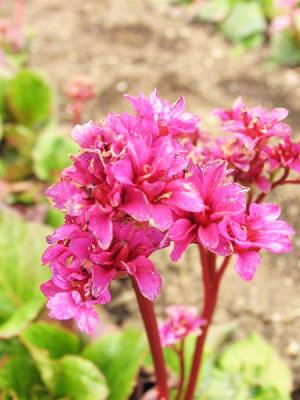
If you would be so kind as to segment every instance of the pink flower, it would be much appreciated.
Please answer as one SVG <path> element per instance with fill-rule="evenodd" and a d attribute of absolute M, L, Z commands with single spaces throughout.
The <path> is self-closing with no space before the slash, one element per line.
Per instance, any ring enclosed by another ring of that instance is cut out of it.
<path fill-rule="evenodd" d="M 52 278 L 41 286 L 42 291 L 48 299 L 47 307 L 51 310 L 50 315 L 57 319 L 75 319 L 80 329 L 90 334 L 94 329 L 99 318 L 93 307 L 97 304 L 104 304 L 110 301 L 109 285 L 113 279 L 123 275 L 131 275 L 136 282 L 142 294 L 150 300 L 153 301 L 159 292 L 161 285 L 161 279 L 148 256 L 159 247 L 163 235 L 155 228 L 137 226 L 130 222 L 126 223 L 116 222 L 113 227 L 114 239 L 109 248 L 105 251 L 98 246 L 93 234 L 72 223 L 63 225 L 48 237 L 49 246 L 42 258 L 43 263 L 49 263 L 52 273 Z"/>
<path fill-rule="evenodd" d="M 264 249 L 274 253 L 290 252 L 292 248 L 291 238 L 295 233 L 291 226 L 282 220 L 278 220 L 280 213 L 280 207 L 270 203 L 260 204 L 252 203 L 249 208 L 249 212 L 241 215 L 230 217 L 225 217 L 219 226 L 220 231 L 223 236 L 232 243 L 234 251 L 237 255 L 237 261 L 236 268 L 241 277 L 246 280 L 251 280 L 255 273 L 257 267 L 260 262 L 259 250 Z"/>
<path fill-rule="evenodd" d="M 290 140 L 290 138 L 286 138 L 278 144 L 272 147 L 267 145 L 264 149 L 266 153 L 271 172 L 272 171 L 279 168 L 290 168 L 300 174 L 300 142 L 295 143 Z"/>
<path fill-rule="evenodd" d="M 192 211 L 199 211 L 203 209 L 202 201 L 193 187 L 193 185 L 185 180 L 183 173 L 188 164 L 184 149 L 176 142 L 169 137 L 161 137 L 147 139 L 138 136 L 128 138 L 126 152 L 124 158 L 111 165 L 111 173 L 118 182 L 128 186 L 125 201 L 128 200 L 126 205 L 119 207 L 134 218 L 140 220 L 145 217 L 145 219 L 153 218 L 154 224 L 162 230 L 169 228 L 173 221 L 173 211 L 178 208 L 183 210 Z"/>
<path fill-rule="evenodd" d="M 197 243 L 201 244 L 211 252 L 221 255 L 227 255 L 231 253 L 230 242 L 220 234 L 219 225 L 225 216 L 230 216 L 242 214 L 245 209 L 245 193 L 246 189 L 236 183 L 232 182 L 226 177 L 230 171 L 226 170 L 227 162 L 220 160 L 205 164 L 200 167 L 196 166 L 192 168 L 191 175 L 188 179 L 196 189 L 204 204 L 204 211 L 198 212 L 182 213 L 168 232 L 168 238 L 174 242 L 174 247 L 171 256 L 174 261 L 179 259 L 181 255 L 190 243 Z"/>
<path fill-rule="evenodd" d="M 240 97 L 234 104 L 232 110 L 218 109 L 214 110 L 214 115 L 218 116 L 223 123 L 224 132 L 237 133 L 243 134 L 252 138 L 262 140 L 271 137 L 282 137 L 289 136 L 291 133 L 290 127 L 286 124 L 282 122 L 288 115 L 288 110 L 281 108 L 276 108 L 270 111 L 268 111 L 264 108 L 260 106 L 252 108 L 247 108 Z"/>
<path fill-rule="evenodd" d="M 127 99 L 133 106 L 138 117 L 142 119 L 154 119 L 157 123 L 158 129 L 156 134 L 164 136 L 168 135 L 180 137 L 192 137 L 194 138 L 198 136 L 198 125 L 201 119 L 185 111 L 185 101 L 183 97 L 181 97 L 173 104 L 159 97 L 155 89 L 150 96 L 149 99 L 142 94 L 136 98 L 132 96 L 126 95 Z"/>
<path fill-rule="evenodd" d="M 163 347 L 173 346 L 177 343 L 184 339 L 187 335 L 192 334 L 201 335 L 201 326 L 205 325 L 206 321 L 199 317 L 196 307 L 187 307 L 180 305 L 173 305 L 166 308 L 167 319 L 159 325 L 159 330 L 161 341 Z"/>

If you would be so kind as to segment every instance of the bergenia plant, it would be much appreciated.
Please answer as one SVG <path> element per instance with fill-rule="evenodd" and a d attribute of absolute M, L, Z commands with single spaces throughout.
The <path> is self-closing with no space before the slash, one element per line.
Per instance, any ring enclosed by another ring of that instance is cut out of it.
<path fill-rule="evenodd" d="M 92 81 L 89 77 L 83 76 L 78 76 L 69 81 L 64 87 L 64 93 L 68 100 L 68 103 L 66 107 L 66 112 L 71 118 L 73 124 L 78 124 L 82 122 L 83 113 L 87 103 L 95 97 L 95 93 L 94 86 Z"/>
<path fill-rule="evenodd" d="M 135 292 L 148 338 L 155 368 L 158 399 L 169 399 L 170 391 L 162 346 L 172 347 L 182 363 L 185 337 L 191 333 L 198 335 L 191 369 L 188 374 L 182 371 L 178 383 L 177 399 L 193 400 L 201 365 L 204 345 L 212 320 L 222 277 L 232 257 L 237 272 L 243 280 L 251 281 L 261 261 L 261 249 L 275 253 L 283 253 L 291 250 L 294 230 L 280 218 L 280 206 L 270 203 L 263 203 L 265 196 L 279 185 L 300 182 L 297 177 L 290 177 L 291 173 L 298 174 L 300 170 L 300 143 L 292 141 L 290 127 L 283 121 L 287 115 L 287 109 L 266 110 L 262 107 L 248 108 L 239 98 L 231 110 L 216 109 L 213 113 L 220 118 L 224 135 L 214 139 L 199 131 L 199 118 L 185 111 L 185 101 L 180 97 L 174 105 L 160 98 L 155 90 L 148 98 L 141 94 L 137 97 L 125 96 L 134 108 L 134 113 L 109 114 L 106 120 L 98 125 L 92 122 L 73 128 L 72 137 L 81 147 L 80 154 L 72 156 L 73 164 L 62 172 L 60 181 L 48 189 L 46 194 L 54 206 L 65 213 L 65 223 L 47 238 L 49 245 L 43 256 L 43 263 L 50 265 L 52 278 L 40 287 L 47 298 L 51 317 L 62 320 L 74 319 L 82 331 L 91 334 L 100 320 L 95 305 L 108 303 L 111 298 L 110 287 L 114 280 L 129 276 Z M 202 273 L 204 297 L 202 309 L 173 306 L 167 309 L 168 319 L 158 327 L 152 303 L 160 292 L 162 281 L 159 273 L 149 258 L 152 253 L 164 247 L 172 246 L 171 259 L 176 262 L 191 244 L 198 246 Z"/>

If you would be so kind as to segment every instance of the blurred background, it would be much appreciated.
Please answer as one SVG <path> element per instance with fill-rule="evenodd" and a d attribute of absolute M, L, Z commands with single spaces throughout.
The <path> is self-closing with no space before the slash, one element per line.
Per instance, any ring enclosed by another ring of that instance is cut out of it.
<path fill-rule="evenodd" d="M 28 220 L 55 226 L 62 222 L 62 216 L 50 210 L 43 194 L 44 188 L 56 180 L 61 169 L 68 164 L 68 155 L 76 150 L 76 146 L 68 139 L 73 122 L 99 121 L 110 111 L 120 112 L 129 109 L 122 97 L 123 93 L 149 95 L 155 87 L 161 96 L 173 102 L 180 96 L 185 96 L 188 111 L 201 115 L 203 128 L 217 132 L 218 126 L 210 112 L 217 107 L 229 108 L 237 97 L 242 96 L 248 106 L 261 105 L 267 108 L 284 107 L 290 111 L 288 122 L 292 127 L 296 138 L 300 130 L 300 26 L 298 5 L 296 1 L 248 0 L 169 1 L 155 0 L 29 0 L 17 2 L 13 0 L 0 0 L 0 139 L 0 192 L 2 215 L 12 208 Z M 292 370 L 294 398 L 300 398 L 297 389 L 300 385 L 300 218 L 299 190 L 294 186 L 285 186 L 271 196 L 282 205 L 283 217 L 296 228 L 293 253 L 265 258 L 252 283 L 243 282 L 231 267 L 227 274 L 220 295 L 219 305 L 215 320 L 216 325 L 223 326 L 236 322 L 232 339 L 237 340 L 254 331 L 262 336 L 274 346 Z M 198 288 L 199 275 L 196 255 L 192 248 L 179 265 L 171 265 L 167 252 L 155 258 L 165 283 L 157 305 L 158 313 L 169 303 L 200 304 L 202 295 Z M 113 300 L 107 308 L 107 319 L 116 324 L 138 323 L 138 315 L 133 293 L 123 284 L 115 282 Z M 7 238 L 2 241 L 0 258 L 9 272 L 6 250 L 15 234 L 8 234 L 10 218 L 2 216 L 1 234 Z M 23 248 L 25 255 L 32 246 L 42 248 L 46 229 L 41 225 Z M 5 325 L 16 309 L 8 302 L 6 307 L 0 305 L 0 316 Z M 24 275 L 38 283 L 41 278 L 38 273 L 28 271 Z M 7 289 L 0 279 L 0 299 L 5 298 Z M 7 34 L 11 19 L 17 21 L 14 32 Z M 2 338 L 14 336 L 5 329 Z M 11 260 L 19 251 L 11 249 Z M 39 265 L 36 255 L 35 266 Z"/>

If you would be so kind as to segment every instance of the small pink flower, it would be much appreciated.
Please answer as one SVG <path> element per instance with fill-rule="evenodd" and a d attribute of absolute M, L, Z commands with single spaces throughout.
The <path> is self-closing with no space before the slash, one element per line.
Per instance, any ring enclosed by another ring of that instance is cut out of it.
<path fill-rule="evenodd" d="M 205 164 L 200 167 L 196 166 L 191 169 L 191 175 L 188 179 L 196 189 L 203 202 L 204 207 L 203 211 L 178 214 L 178 218 L 168 232 L 168 238 L 174 242 L 174 247 L 171 256 L 174 261 L 178 260 L 187 247 L 191 243 L 197 243 L 201 244 L 210 251 L 220 255 L 227 255 L 231 253 L 230 242 L 219 233 L 219 224 L 225 216 L 237 215 L 244 212 L 246 203 L 245 196 L 246 189 L 236 183 L 230 181 L 227 177 L 229 171 L 226 170 L 227 162 L 220 160 Z"/>
<path fill-rule="evenodd" d="M 267 145 L 264 149 L 266 153 L 271 172 L 272 171 L 279 168 L 289 168 L 293 170 L 298 173 L 300 173 L 300 143 L 298 142 L 295 143 L 290 140 L 290 138 L 286 138 L 276 145 L 272 147 Z"/>
<path fill-rule="evenodd" d="M 243 134 L 252 138 L 255 139 L 263 140 L 269 137 L 282 137 L 289 136 L 291 133 L 290 127 L 286 124 L 282 122 L 288 115 L 288 110 L 281 108 L 276 108 L 270 111 L 267 110 L 261 106 L 250 108 L 246 107 L 241 98 L 238 98 L 234 104 L 232 110 L 218 109 L 214 110 L 214 115 L 218 116 L 223 123 L 223 128 L 225 132 Z"/>
<path fill-rule="evenodd" d="M 253 279 L 256 269 L 260 261 L 259 250 L 264 249 L 274 253 L 282 253 L 291 251 L 292 247 L 291 238 L 295 233 L 291 226 L 282 220 L 278 220 L 280 213 L 280 207 L 270 203 L 260 204 L 252 203 L 249 208 L 249 212 L 232 218 L 225 217 L 219 226 L 220 231 L 225 238 L 231 242 L 235 253 L 237 254 L 237 263 L 236 267 L 238 272 L 243 279 L 248 280 Z"/>
<path fill-rule="evenodd" d="M 199 317 L 196 307 L 187 307 L 180 305 L 173 305 L 166 308 L 167 319 L 159 325 L 159 330 L 162 346 L 165 347 L 173 346 L 177 343 L 184 339 L 190 334 L 201 335 L 201 327 L 207 323 L 203 319 Z"/>

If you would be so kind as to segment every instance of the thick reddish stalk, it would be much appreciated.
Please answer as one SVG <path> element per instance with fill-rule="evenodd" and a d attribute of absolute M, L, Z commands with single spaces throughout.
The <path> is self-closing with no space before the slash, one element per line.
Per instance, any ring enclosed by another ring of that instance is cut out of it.
<path fill-rule="evenodd" d="M 200 252 L 202 264 L 204 288 L 204 303 L 202 317 L 207 321 L 202 330 L 202 334 L 197 339 L 195 351 L 191 370 L 188 384 L 185 396 L 185 400 L 192 400 L 195 392 L 197 381 L 202 363 L 204 347 L 208 332 L 210 327 L 217 302 L 219 287 L 221 279 L 229 262 L 230 257 L 225 258 L 219 270 L 216 272 L 215 257 L 203 257 L 203 250 L 200 246 Z M 207 276 L 209 276 L 209 280 L 207 280 Z"/>
<path fill-rule="evenodd" d="M 154 364 L 155 372 L 157 383 L 158 400 L 168 400 L 167 373 L 160 339 L 158 329 L 156 318 L 154 311 L 152 302 L 151 302 L 143 296 L 140 293 L 135 281 L 132 278 L 132 284 L 135 291 L 136 296 L 139 307 L 143 320 L 148 339 L 149 344 Z"/>

